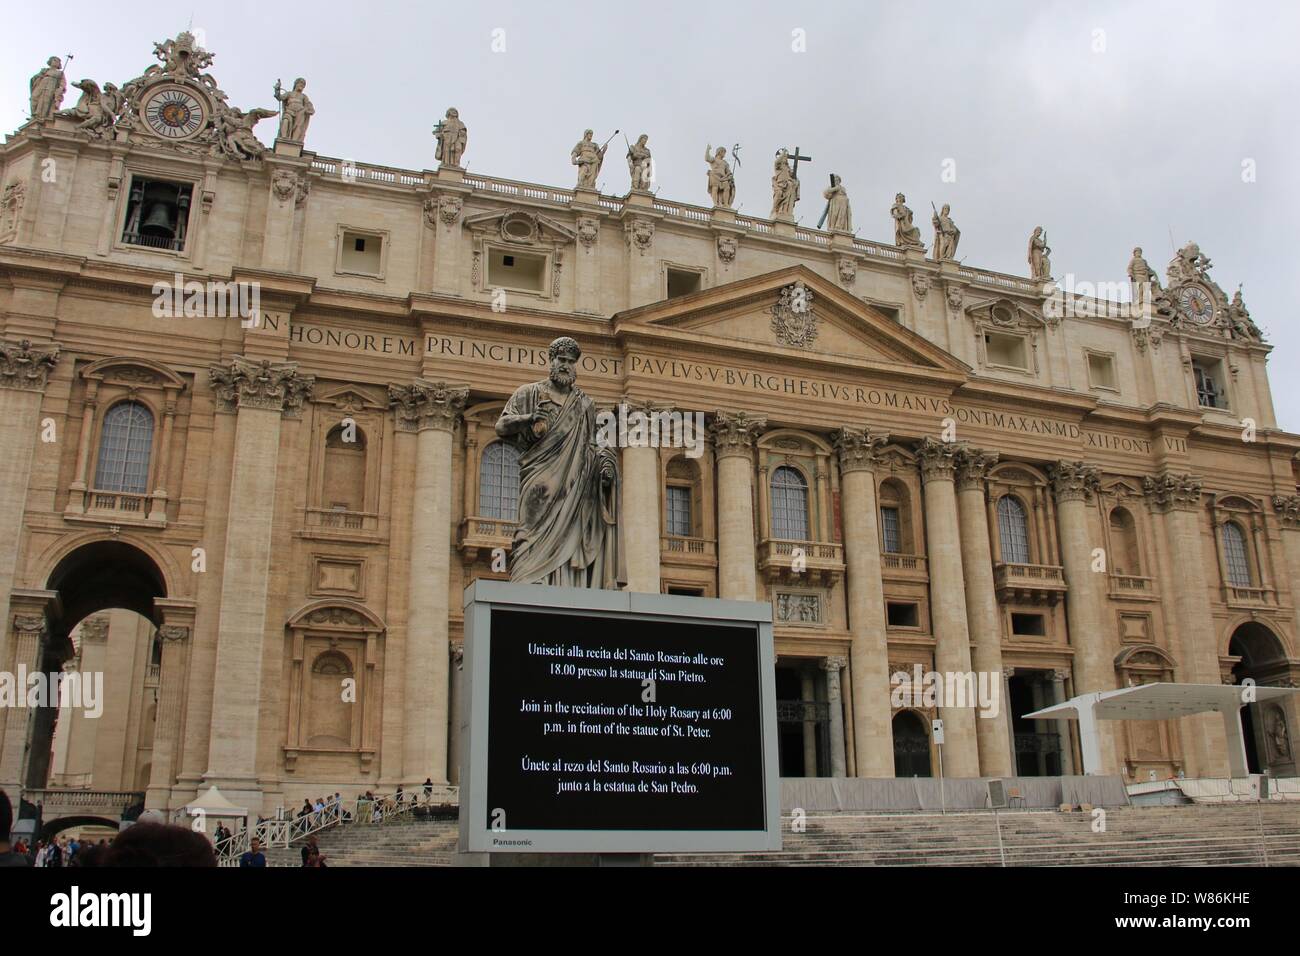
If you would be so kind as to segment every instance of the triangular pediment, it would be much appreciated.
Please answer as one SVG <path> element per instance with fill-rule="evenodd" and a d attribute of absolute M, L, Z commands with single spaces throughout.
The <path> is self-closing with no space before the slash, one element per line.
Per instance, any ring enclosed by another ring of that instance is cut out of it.
<path fill-rule="evenodd" d="M 821 359 L 867 365 L 903 366 L 964 375 L 971 370 L 963 361 L 899 324 L 868 303 L 844 291 L 833 282 L 799 265 L 618 313 L 613 319 L 620 330 L 686 332 L 703 348 L 712 343 L 732 347 L 741 346 L 766 354 L 782 354 L 798 359 Z M 798 299 L 802 298 L 806 307 L 800 312 Z"/>

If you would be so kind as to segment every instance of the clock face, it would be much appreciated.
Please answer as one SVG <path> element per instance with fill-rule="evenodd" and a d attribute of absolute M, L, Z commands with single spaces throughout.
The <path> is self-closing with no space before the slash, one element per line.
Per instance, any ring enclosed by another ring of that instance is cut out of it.
<path fill-rule="evenodd" d="M 1178 297 L 1180 310 L 1189 321 L 1202 326 L 1210 324 L 1214 317 L 1214 308 L 1213 301 L 1208 293 L 1203 289 L 1197 286 L 1188 286 L 1180 291 Z"/>
<path fill-rule="evenodd" d="M 178 87 L 166 87 L 152 94 L 145 104 L 142 112 L 146 122 L 154 133 L 168 140 L 179 140 L 191 137 L 203 128 L 207 120 L 207 112 L 203 103 L 189 91 Z"/>

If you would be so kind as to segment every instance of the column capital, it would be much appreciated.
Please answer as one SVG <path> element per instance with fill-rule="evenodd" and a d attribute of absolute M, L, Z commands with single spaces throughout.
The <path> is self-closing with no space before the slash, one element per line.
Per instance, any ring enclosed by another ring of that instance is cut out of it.
<path fill-rule="evenodd" d="M 923 478 L 925 482 L 940 481 L 953 481 L 958 452 L 964 450 L 964 446 L 955 442 L 941 442 L 929 437 L 922 439 L 917 448 Z"/>
<path fill-rule="evenodd" d="M 845 473 L 863 470 L 871 472 L 880 461 L 880 449 L 888 443 L 889 437 L 887 433 L 872 434 L 869 429 L 844 426 L 832 433 L 832 440 L 838 456 L 841 473 Z"/>
<path fill-rule="evenodd" d="M 434 382 L 418 379 L 410 385 L 389 385 L 390 406 L 396 410 L 398 431 L 417 432 L 430 428 L 445 431 L 452 431 L 468 399 L 468 386 L 450 386 L 443 382 Z"/>
<path fill-rule="evenodd" d="M 1196 509 L 1200 503 L 1203 480 L 1198 476 L 1165 472 L 1157 476 L 1148 476 L 1143 479 L 1143 492 L 1152 507 L 1161 512 L 1176 510 L 1190 511 Z"/>
<path fill-rule="evenodd" d="M 767 427 L 767 420 L 763 417 L 752 416 L 742 411 L 736 412 L 717 410 L 708 425 L 715 447 L 715 452 L 718 458 L 733 456 L 749 456 L 756 440 Z"/>
<path fill-rule="evenodd" d="M 672 406 L 667 403 L 657 402 L 646 399 L 638 399 L 626 394 L 621 396 L 613 411 L 617 412 L 618 406 L 625 406 L 628 412 L 640 412 L 648 416 L 654 415 L 662 411 L 672 411 Z"/>
<path fill-rule="evenodd" d="M 215 365 L 209 367 L 209 381 L 216 395 L 218 411 L 233 412 L 241 408 L 255 408 L 279 411 L 286 417 L 300 418 L 303 402 L 311 398 L 314 390 L 315 376 L 298 373 L 296 363 L 288 362 L 254 361 L 236 355 L 228 365 Z"/>
<path fill-rule="evenodd" d="M 191 632 L 189 627 L 177 625 L 165 625 L 157 629 L 158 636 L 166 643 L 178 643 L 187 641 L 189 639 Z"/>
<path fill-rule="evenodd" d="M 1272 504 L 1282 526 L 1288 528 L 1300 530 L 1300 494 L 1288 496 L 1276 495 L 1272 497 Z"/>
<path fill-rule="evenodd" d="M 110 622 L 108 617 L 96 615 L 86 619 L 80 624 L 80 634 L 84 643 L 102 643 L 107 640 Z"/>
<path fill-rule="evenodd" d="M 44 391 L 49 373 L 59 361 L 59 349 L 55 346 L 32 346 L 30 340 L 24 339 L 20 343 L 0 342 L 0 388 L 35 391 Z"/>
<path fill-rule="evenodd" d="M 1003 666 L 1002 673 L 1003 678 L 1008 680 L 1012 677 L 1015 676 L 1017 668 L 1014 666 Z"/>
<path fill-rule="evenodd" d="M 1071 673 L 1069 669 L 1053 669 L 1051 672 L 1053 682 L 1063 682 L 1071 676 Z"/>
<path fill-rule="evenodd" d="M 1052 484 L 1054 495 L 1058 501 L 1067 501 L 1078 500 L 1089 501 L 1100 485 L 1100 470 L 1097 466 L 1081 461 L 1062 460 L 1048 467 L 1048 476 Z"/>
<path fill-rule="evenodd" d="M 999 454 L 981 449 L 966 446 L 959 449 L 956 461 L 956 481 L 958 490 L 983 489 L 989 469 L 999 462 Z"/>
<path fill-rule="evenodd" d="M 840 656 L 829 656 L 821 659 L 820 663 L 820 667 L 827 672 L 837 674 L 844 668 L 848 666 L 848 662 L 847 658 Z"/>

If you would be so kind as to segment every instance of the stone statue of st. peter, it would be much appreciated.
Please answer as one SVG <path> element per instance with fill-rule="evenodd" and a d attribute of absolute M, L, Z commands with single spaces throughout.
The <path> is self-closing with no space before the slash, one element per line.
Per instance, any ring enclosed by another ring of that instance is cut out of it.
<path fill-rule="evenodd" d="M 623 577 L 618 530 L 619 506 L 618 458 L 615 448 L 597 446 L 596 407 L 576 385 L 576 366 L 582 350 L 572 338 L 561 337 L 549 344 L 550 378 L 521 386 L 513 393 L 497 422 L 496 433 L 519 450 L 520 481 L 518 523 L 508 566 L 512 582 L 576 587 L 618 588 Z"/>

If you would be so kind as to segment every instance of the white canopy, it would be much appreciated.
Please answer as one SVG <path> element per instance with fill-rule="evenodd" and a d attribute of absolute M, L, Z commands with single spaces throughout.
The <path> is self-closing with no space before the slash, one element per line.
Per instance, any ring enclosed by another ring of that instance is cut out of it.
<path fill-rule="evenodd" d="M 211 786 L 184 807 L 185 816 L 193 816 L 200 812 L 208 816 L 222 818 L 242 818 L 248 816 L 248 808 L 236 806 L 221 793 L 216 786 Z"/>
<path fill-rule="evenodd" d="M 1248 771 L 1239 709 L 1247 702 L 1260 702 L 1299 693 L 1300 689 L 1278 687 L 1168 683 L 1153 683 L 1108 691 L 1084 694 L 1026 715 L 1026 719 L 1075 719 L 1079 721 L 1080 740 L 1085 774 L 1101 773 L 1096 721 L 1103 719 L 1159 720 L 1181 717 L 1208 712 L 1219 712 L 1222 716 L 1227 737 L 1227 753 L 1231 777 L 1246 777 Z M 1247 697 L 1248 689 L 1254 697 Z"/>

